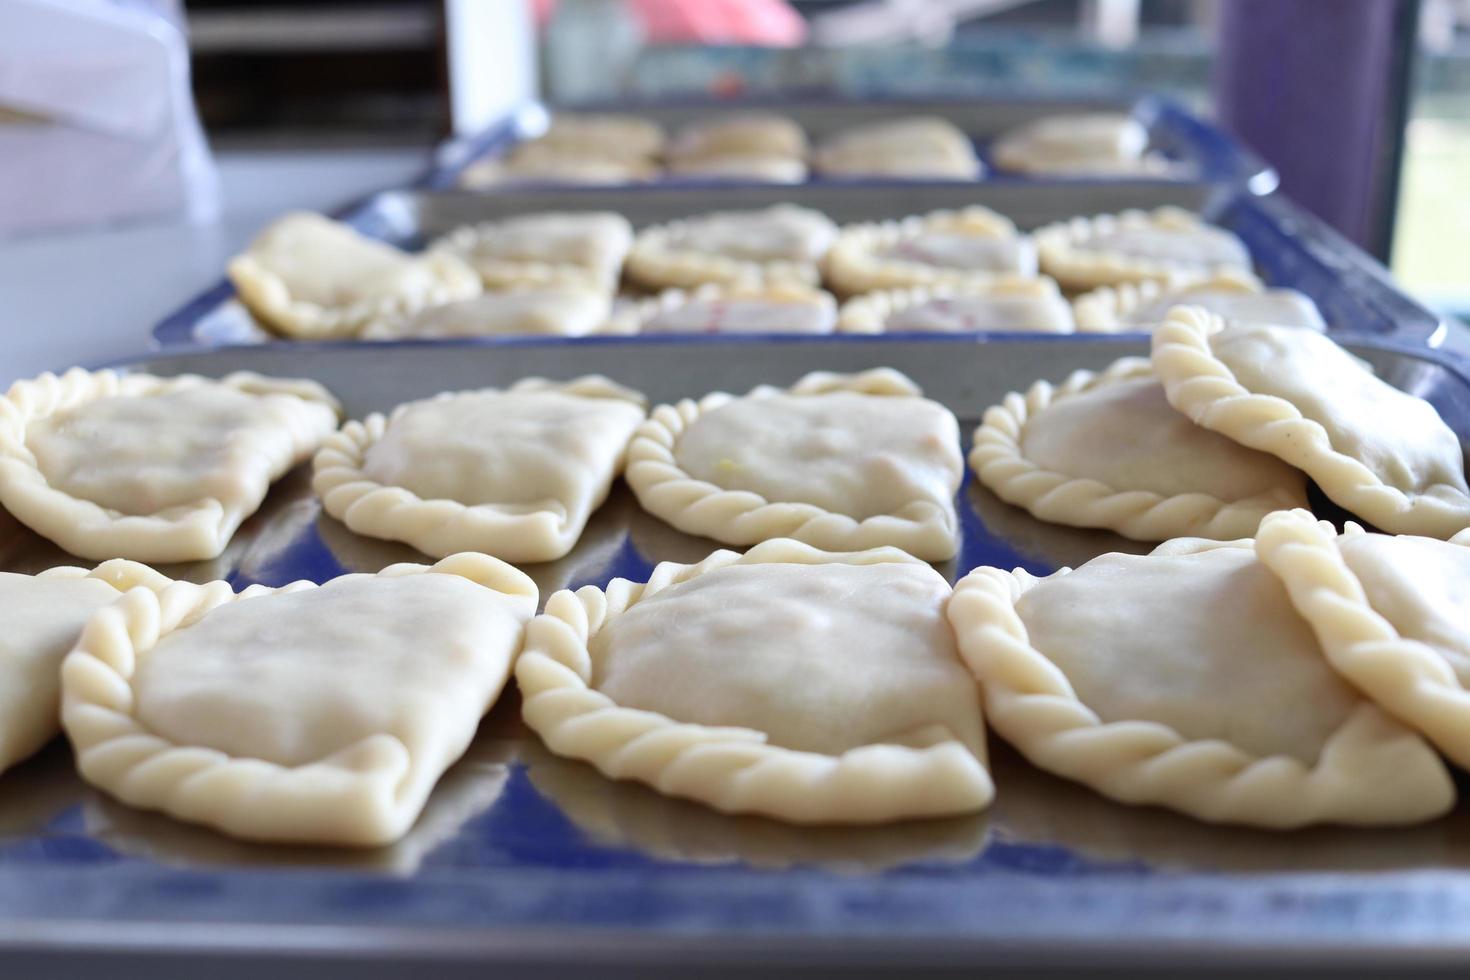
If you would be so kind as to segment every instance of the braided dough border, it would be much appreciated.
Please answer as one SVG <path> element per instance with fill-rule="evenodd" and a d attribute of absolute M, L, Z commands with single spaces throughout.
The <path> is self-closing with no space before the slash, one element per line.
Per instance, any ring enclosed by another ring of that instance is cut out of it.
<path fill-rule="evenodd" d="M 1287 829 L 1320 822 L 1366 825 L 1414 823 L 1436 817 L 1454 806 L 1455 791 L 1447 770 L 1425 743 L 1365 700 L 1325 742 L 1320 759 L 1310 768 L 1291 756 L 1257 757 L 1221 740 L 1191 740 L 1165 724 L 1140 720 L 1105 722 L 1078 698 L 1062 671 L 1030 643 L 1027 628 L 1014 608 L 1018 598 L 1041 581 L 1019 569 L 1010 573 L 989 567 L 977 569 L 958 583 L 947 610 L 962 656 L 984 689 L 987 719 L 991 727 L 1039 768 L 1078 782 L 1123 803 L 1166 806 L 1205 821 Z M 1204 543 L 1205 548 L 1251 548 L 1250 541 Z"/>
<path fill-rule="evenodd" d="M 338 403 L 325 388 L 309 380 L 269 378 L 249 372 L 237 372 L 217 380 L 191 374 L 170 378 L 74 368 L 59 377 L 49 372 L 34 379 L 15 383 L 0 401 L 0 503 L 23 524 L 75 555 L 96 560 L 120 557 L 152 562 L 207 560 L 219 556 L 242 521 L 258 509 L 271 483 L 308 457 L 337 424 Z M 266 456 L 264 446 L 252 446 L 252 471 L 236 474 L 237 499 L 230 501 L 209 498 L 149 515 L 127 515 L 51 487 L 26 442 L 26 431 L 31 423 L 100 399 L 112 397 L 147 397 L 206 384 L 222 384 L 255 396 L 294 399 L 289 453 Z"/>
<path fill-rule="evenodd" d="M 1428 643 L 1405 637 L 1370 605 L 1359 580 L 1340 553 L 1336 531 L 1303 510 L 1274 514 L 1261 525 L 1255 545 L 1257 556 L 1284 584 L 1298 613 L 1311 625 L 1331 666 L 1385 710 L 1424 735 L 1459 766 L 1470 766 L 1470 695 L 1446 660 Z M 1344 538 L 1364 534 L 1362 528 L 1350 523 L 1342 534 Z"/>
<path fill-rule="evenodd" d="M 1121 229 L 1160 227 L 1176 230 L 1190 230 L 1210 226 L 1192 213 L 1178 207 L 1166 206 L 1150 211 L 1130 209 L 1111 216 L 1079 217 L 1038 228 L 1033 234 L 1037 247 L 1041 271 L 1055 277 L 1065 290 L 1088 290 L 1103 286 L 1159 280 L 1168 281 L 1181 275 L 1207 277 L 1229 270 L 1250 269 L 1231 263 L 1210 263 L 1139 258 L 1115 251 L 1083 251 L 1076 247 L 1095 237 Z"/>
<path fill-rule="evenodd" d="M 548 316 L 545 310 L 537 310 L 534 316 L 524 314 L 521 322 L 536 321 L 531 329 L 460 334 L 452 333 L 414 332 L 413 328 L 419 317 L 431 318 L 451 304 L 445 304 L 413 313 L 375 319 L 361 327 L 355 339 L 365 342 L 389 342 L 409 340 L 482 339 L 509 337 L 580 337 L 626 334 L 631 332 L 635 325 L 628 323 L 628 318 L 614 309 L 613 297 L 603 290 L 592 288 L 584 281 L 573 281 L 558 287 L 554 285 L 522 285 L 492 293 L 484 293 L 454 303 L 471 303 L 528 292 L 580 294 L 598 305 L 592 328 L 581 332 L 566 329 L 568 322 L 576 323 L 572 318 Z"/>
<path fill-rule="evenodd" d="M 838 330 L 838 311 L 835 298 L 826 291 L 792 282 L 761 283 L 745 282 L 731 285 L 708 283 L 691 290 L 667 289 L 654 296 L 634 303 L 629 317 L 632 326 L 628 333 L 643 333 L 646 324 L 660 314 L 694 302 L 715 302 L 725 300 L 769 300 L 786 303 L 799 303 L 821 307 L 824 311 L 829 312 L 833 326 L 826 334 Z M 793 335 L 816 336 L 820 333 L 800 333 Z"/>
<path fill-rule="evenodd" d="M 867 824 L 978 811 L 989 805 L 995 790 L 984 760 L 951 738 L 922 748 L 883 744 L 863 745 L 835 756 L 768 745 L 765 734 L 751 729 L 682 723 L 659 713 L 622 707 L 590 686 L 593 669 L 590 639 L 607 623 L 643 599 L 697 577 L 729 566 L 774 563 L 823 564 L 917 563 L 917 559 L 889 547 L 849 553 L 827 553 L 787 539 L 761 543 L 744 554 L 721 550 L 696 565 L 658 564 L 645 584 L 615 578 L 604 591 L 591 586 L 552 595 L 543 614 L 528 623 L 525 647 L 516 665 L 516 678 L 523 697 L 523 718 L 555 754 L 588 761 L 608 777 L 641 781 L 667 795 L 697 800 L 722 812 L 760 814 L 795 823 Z"/>
<path fill-rule="evenodd" d="M 1125 325 L 1122 320 L 1134 312 L 1171 294 L 1197 288 L 1228 289 L 1244 293 L 1260 293 L 1266 287 L 1252 272 L 1231 269 L 1209 277 L 1180 273 L 1168 279 L 1121 283 L 1097 288 L 1073 298 L 1072 307 L 1078 331 L 1103 333 L 1150 332 L 1146 327 Z M 1180 299 L 1180 305 L 1187 304 L 1188 300 Z"/>
<path fill-rule="evenodd" d="M 382 484 L 363 471 L 367 454 L 388 428 L 418 401 L 398 406 L 388 417 L 375 412 L 360 422 L 352 419 L 327 438 L 313 460 L 313 490 L 322 498 L 325 511 L 355 533 L 377 539 L 406 542 L 426 554 L 442 558 L 471 548 L 513 563 L 551 561 L 566 555 L 578 541 L 592 512 L 604 502 L 623 465 L 623 452 L 606 474 L 590 474 L 599 489 L 585 513 L 560 515 L 549 509 L 509 514 L 498 504 L 469 505 L 453 499 L 424 499 L 407 488 Z M 630 402 L 642 408 L 646 403 L 644 396 L 596 374 L 556 383 L 542 378 L 526 378 L 505 389 L 506 393 L 555 392 L 586 398 Z M 466 392 L 445 392 L 430 401 L 453 398 Z M 498 389 L 482 389 L 478 393 L 491 393 Z"/>
<path fill-rule="evenodd" d="M 945 561 L 957 553 L 958 518 L 952 500 L 940 504 L 916 499 L 897 512 L 858 520 L 808 503 L 769 500 L 756 492 L 727 489 L 695 478 L 679 465 L 674 450 L 682 434 L 702 416 L 736 400 L 737 396 L 718 391 L 699 399 L 657 406 L 635 434 L 629 448 L 625 478 L 644 510 L 684 532 L 735 545 L 749 545 L 772 539 L 787 538 L 837 553 L 892 545 L 927 561 Z M 835 392 L 853 392 L 879 397 L 920 398 L 923 393 L 913 381 L 892 368 L 878 368 L 854 374 L 812 372 L 785 390 L 762 385 L 741 398 L 760 398 L 775 394 L 818 395 Z"/>
<path fill-rule="evenodd" d="M 1140 489 L 1118 489 L 1095 479 L 1049 470 L 1023 456 L 1021 444 L 1030 421 L 1055 403 L 1108 385 L 1153 377 L 1154 373 L 1147 358 L 1125 356 L 1100 372 L 1076 371 L 1057 387 L 1043 380 L 1035 382 L 1025 393 L 1009 392 L 1001 403 L 987 409 L 973 439 L 969 463 L 979 481 L 1008 503 L 1022 507 L 1040 520 L 1071 526 L 1109 529 L 1137 541 L 1163 541 L 1180 536 L 1228 540 L 1252 536 L 1264 516 L 1280 509 L 1307 506 L 1305 480 L 1294 494 L 1285 489 L 1239 500 L 1224 500 L 1206 493 L 1167 495 Z"/>
<path fill-rule="evenodd" d="M 91 569 L 72 566 L 57 566 L 39 573 L 32 577 L 38 579 L 73 580 L 96 579 L 112 587 L 120 595 L 138 586 L 161 593 L 172 581 L 146 565 L 122 559 L 112 559 Z M 10 767 L 30 757 L 52 740 L 60 732 L 59 703 L 54 706 L 49 728 L 40 728 L 30 738 L 14 731 L 6 732 L 4 723 L 9 719 L 0 716 L 0 774 Z"/>
<path fill-rule="evenodd" d="M 676 243 L 678 235 L 693 219 L 685 219 L 647 228 L 637 234 L 625 262 L 624 271 L 627 276 L 647 287 L 658 289 L 669 287 L 690 289 L 709 283 L 731 286 L 783 282 L 816 287 L 822 282 L 818 261 L 796 261 L 783 259 L 760 261 L 735 258 L 716 253 L 698 251 Z M 838 235 L 836 226 L 818 212 L 792 205 L 777 205 L 820 216 L 830 226 L 832 240 Z M 773 209 L 755 209 L 763 213 Z"/>
<path fill-rule="evenodd" d="M 823 273 L 835 291 L 850 296 L 881 290 L 915 287 L 964 287 L 1003 278 L 1031 278 L 1037 275 L 1037 254 L 1030 238 L 1019 233 L 1012 220 L 988 208 L 976 205 L 958 209 L 941 209 L 895 221 L 859 223 L 845 226 L 822 263 Z M 879 251 L 897 246 L 902 242 L 929 233 L 954 233 L 989 239 L 1017 239 L 1020 245 L 1018 268 L 1006 270 L 974 270 L 942 267 L 920 261 L 878 256 Z"/>
<path fill-rule="evenodd" d="M 932 300 L 962 297 L 1028 296 L 1051 302 L 1059 316 L 1057 321 L 1045 327 L 1006 327 L 998 329 L 1009 331 L 1031 331 L 1039 333 L 1073 333 L 1072 312 L 1055 281 L 1047 277 L 1030 278 L 999 276 L 983 283 L 969 283 L 880 290 L 854 297 L 846 301 L 839 311 L 838 328 L 840 332 L 873 334 L 888 333 L 887 321 L 892 315 Z"/>
<path fill-rule="evenodd" d="M 1248 447 L 1269 453 L 1306 472 L 1332 501 L 1383 530 L 1395 533 L 1419 534 L 1445 539 L 1470 526 L 1470 496 L 1455 487 L 1436 483 L 1429 491 L 1410 495 L 1385 483 L 1362 462 L 1335 449 L 1325 428 L 1282 397 L 1251 392 L 1239 383 L 1231 369 L 1214 355 L 1209 338 L 1226 327 L 1224 319 L 1198 307 L 1174 307 L 1153 334 L 1151 362 L 1165 389 L 1169 402 L 1195 422 Z"/>
<path fill-rule="evenodd" d="M 610 293 L 616 285 L 621 268 L 633 240 L 632 226 L 620 215 L 619 238 L 610 252 L 605 268 L 573 261 L 556 262 L 543 259 L 519 259 L 491 256 L 477 257 L 473 254 L 480 242 L 497 234 L 503 222 L 491 221 L 461 226 L 431 242 L 427 250 L 428 254 L 445 252 L 474 269 L 487 290 L 501 290 L 529 286 L 583 286 Z"/>
<path fill-rule="evenodd" d="M 313 582 L 299 581 L 277 589 L 255 585 L 236 595 L 225 581 L 201 585 L 177 581 L 161 592 L 135 588 L 93 616 L 62 666 L 62 725 L 74 747 L 79 771 L 87 781 L 134 808 L 156 810 L 245 839 L 376 847 L 399 839 L 414 822 L 439 776 L 462 752 L 474 734 L 473 727 L 438 760 L 415 760 L 399 738 L 380 732 L 310 764 L 288 766 L 174 742 L 149 730 L 137 717 L 132 681 L 139 663 L 165 635 L 190 626 L 222 604 L 318 588 Z M 537 587 L 524 573 L 490 556 L 468 553 L 449 557 L 433 565 L 395 564 L 376 574 L 385 578 L 429 573 L 455 575 L 522 602 L 528 618 L 537 605 Z"/>
<path fill-rule="evenodd" d="M 293 297 L 290 288 L 275 269 L 252 254 L 251 247 L 228 262 L 227 273 L 242 303 L 269 330 L 288 339 L 336 339 L 353 336 L 370 321 L 389 316 L 412 313 L 428 307 L 470 297 L 482 291 L 479 274 L 456 257 L 442 252 L 429 252 L 416 257 L 405 253 L 405 261 L 424 264 L 432 274 L 436 286 L 419 296 L 385 296 L 338 306 L 327 306 Z M 271 226 L 290 219 L 299 215 L 286 215 Z M 323 221 L 332 220 L 310 215 Z"/>

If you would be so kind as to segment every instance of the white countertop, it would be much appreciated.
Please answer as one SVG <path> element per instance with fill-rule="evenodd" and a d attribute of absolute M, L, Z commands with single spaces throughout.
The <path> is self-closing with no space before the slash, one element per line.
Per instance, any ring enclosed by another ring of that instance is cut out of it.
<path fill-rule="evenodd" d="M 152 328 L 163 316 L 221 278 L 226 262 L 267 222 L 290 208 L 328 210 L 364 193 L 405 182 L 418 174 L 427 164 L 429 148 L 231 151 L 219 154 L 224 213 L 220 221 L 205 225 L 156 223 L 74 231 L 0 241 L 0 389 L 21 378 L 78 365 L 93 365 L 144 352 L 150 347 Z"/>

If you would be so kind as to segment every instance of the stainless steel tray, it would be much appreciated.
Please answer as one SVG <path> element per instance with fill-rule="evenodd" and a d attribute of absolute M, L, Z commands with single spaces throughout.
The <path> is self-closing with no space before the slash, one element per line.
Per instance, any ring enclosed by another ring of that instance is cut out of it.
<path fill-rule="evenodd" d="M 562 967 L 612 964 L 633 975 L 805 966 L 930 968 L 1033 964 L 1267 963 L 1445 965 L 1470 955 L 1470 812 L 1465 808 L 1427 827 L 1389 831 L 1318 830 L 1276 835 L 1211 827 L 1153 809 L 1126 808 L 1034 770 L 993 740 L 998 802 L 982 816 L 867 829 L 798 829 L 755 818 L 732 818 L 601 777 L 588 767 L 550 756 L 520 725 L 516 695 L 509 693 L 486 720 L 472 749 L 437 788 L 421 821 L 400 845 L 368 854 L 253 846 L 117 805 L 79 784 L 61 743 L 0 779 L 0 975 L 22 977 L 73 969 L 91 955 L 115 972 L 128 956 L 153 971 L 195 977 L 200 957 L 235 965 L 242 975 L 305 973 L 329 959 L 374 976 L 415 968 Z M 579 345 L 527 341 L 490 348 L 472 345 L 265 347 L 154 356 L 130 366 L 159 373 L 251 371 L 313 377 L 334 389 L 354 417 L 439 391 L 601 371 L 660 400 L 790 381 L 812 369 L 854 370 L 887 364 L 907 372 L 959 415 L 967 438 L 983 409 L 1012 389 L 1145 350 L 1135 339 L 876 338 L 840 342 L 711 340 L 694 346 L 635 339 Z M 422 558 L 407 548 L 358 538 L 321 513 L 300 470 L 283 481 L 218 561 L 163 568 L 176 577 L 279 584 Z M 1113 550 L 1146 550 L 1113 535 L 1044 525 L 967 481 L 957 497 L 965 537 L 959 558 L 941 567 L 952 578 L 982 563 L 1045 572 Z M 566 560 L 528 568 L 544 590 L 646 575 L 656 560 L 697 561 L 715 547 L 647 517 L 620 487 Z M 1470 437 L 1470 377 L 1439 354 L 1376 342 L 1352 347 L 1392 383 L 1431 400 L 1464 441 Z M 0 515 L 0 567 L 31 572 L 72 559 Z"/>
<path fill-rule="evenodd" d="M 813 145 L 840 129 L 890 119 L 919 115 L 945 118 L 973 139 L 988 171 L 977 183 L 1033 183 L 1051 186 L 1106 183 L 1168 184 L 1173 183 L 1237 187 L 1259 194 L 1271 193 L 1279 184 L 1279 176 L 1266 162 L 1217 126 L 1170 99 L 1152 95 L 1133 98 L 1066 99 L 1023 97 L 926 96 L 859 98 L 800 92 L 777 96 L 720 100 L 703 98 L 631 100 L 548 107 L 532 102 L 475 135 L 448 141 L 437 152 L 433 168 L 423 179 L 424 187 L 454 188 L 462 171 L 474 161 L 503 154 L 517 142 L 541 131 L 549 111 L 606 112 L 634 115 L 651 120 L 672 131 L 687 124 L 751 110 L 770 110 L 790 117 L 806 131 Z M 1042 116 L 1089 111 L 1116 111 L 1130 113 L 1148 128 L 1151 147 L 1182 165 L 1175 177 L 1077 177 L 1013 174 L 994 171 L 988 153 L 989 142 L 1007 130 Z M 711 185 L 709 181 L 666 176 L 660 185 Z M 478 193 L 519 193 L 520 186 L 482 189 Z M 845 181 L 815 176 L 810 183 L 841 183 Z"/>
<path fill-rule="evenodd" d="M 1381 265 L 1315 218 L 1283 198 L 1190 185 L 1133 184 L 973 185 L 911 183 L 880 186 L 815 184 L 798 187 L 746 186 L 712 190 L 674 187 L 618 189 L 594 188 L 526 189 L 511 195 L 406 190 L 378 193 L 343 216 L 362 232 L 413 249 L 459 225 L 543 210 L 607 209 L 619 212 L 640 227 L 718 208 L 756 208 L 787 201 L 820 210 L 839 222 L 881 220 L 942 208 L 979 204 L 993 208 L 1027 228 L 1076 216 L 1173 205 L 1199 211 L 1240 235 L 1251 250 L 1261 277 L 1270 284 L 1298 288 L 1316 301 L 1333 331 L 1389 337 L 1426 346 L 1438 346 L 1446 330 L 1441 319 L 1402 292 Z M 272 340 L 233 298 L 232 286 L 223 281 L 166 318 L 153 331 L 160 347 L 265 343 Z M 477 341 L 492 345 L 504 342 L 500 337 Z"/>

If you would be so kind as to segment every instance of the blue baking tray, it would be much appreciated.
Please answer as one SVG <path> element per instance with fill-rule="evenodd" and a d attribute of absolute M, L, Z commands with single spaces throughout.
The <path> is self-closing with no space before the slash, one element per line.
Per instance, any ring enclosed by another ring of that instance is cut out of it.
<path fill-rule="evenodd" d="M 1125 807 L 1033 769 L 992 739 L 998 800 L 981 816 L 862 829 L 793 828 L 762 819 L 729 817 L 600 776 L 588 766 L 553 757 L 522 727 L 513 690 L 490 714 L 466 757 L 447 774 L 409 837 L 394 847 L 366 853 L 250 845 L 116 804 L 78 782 L 63 743 L 0 778 L 0 975 L 30 978 L 99 955 L 114 974 L 131 957 L 197 977 L 201 957 L 241 963 L 241 975 L 306 973 L 331 959 L 380 975 L 427 970 L 617 966 L 632 976 L 662 968 L 683 975 L 790 967 L 895 968 L 912 977 L 934 969 L 1028 965 L 1143 966 L 1291 964 L 1416 967 L 1470 963 L 1470 807 L 1424 827 L 1375 831 L 1326 828 L 1276 834 L 1208 826 L 1155 809 Z M 313 377 L 334 390 L 352 417 L 445 390 L 602 371 L 660 400 L 790 381 L 809 370 L 896 366 L 957 413 L 967 438 L 984 408 L 1012 389 L 1147 350 L 1136 338 L 851 338 L 838 343 L 709 338 L 682 345 L 630 337 L 585 344 L 530 339 L 494 346 L 455 344 L 265 346 L 155 356 L 124 366 L 161 373 L 247 371 Z M 276 585 L 424 559 L 407 547 L 359 538 L 320 512 L 304 471 L 287 476 L 218 561 L 163 568 L 174 577 Z M 964 539 L 959 558 L 938 567 L 952 579 L 983 563 L 1044 573 L 1110 551 L 1148 549 L 1110 534 L 1044 525 L 966 479 L 957 499 Z M 619 486 L 567 559 L 526 567 L 544 593 L 621 576 L 642 580 L 657 560 L 698 561 L 716 546 L 646 516 Z M 1442 354 L 1389 341 L 1350 344 L 1388 381 L 1430 400 L 1463 440 L 1470 440 L 1470 375 Z M 71 559 L 0 514 L 0 568 L 33 572 Z"/>
<path fill-rule="evenodd" d="M 1315 300 L 1333 332 L 1391 338 L 1431 347 L 1441 343 L 1446 329 L 1441 318 L 1401 292 L 1381 265 L 1320 221 L 1278 195 L 1258 196 L 1243 190 L 1223 190 L 1194 185 L 1116 184 L 1075 185 L 914 183 L 882 187 L 830 183 L 825 185 L 722 187 L 715 198 L 702 188 L 650 187 L 618 189 L 566 188 L 501 195 L 413 190 L 379 192 L 342 211 L 340 216 L 363 232 L 406 248 L 421 248 L 426 241 L 460 225 L 537 211 L 564 209 L 607 209 L 622 212 L 638 227 L 711 209 L 757 207 L 788 201 L 822 210 L 838 222 L 877 220 L 942 208 L 978 204 L 989 206 L 1028 228 L 1065 218 L 1171 204 L 1196 210 L 1240 235 L 1250 249 L 1263 279 L 1269 284 L 1297 288 Z M 235 300 L 229 282 L 220 282 L 164 319 L 152 332 L 160 347 L 203 346 L 261 343 L 272 340 Z M 487 338 L 478 342 L 495 345 L 504 338 Z"/>
<path fill-rule="evenodd" d="M 785 94 L 733 100 L 713 100 L 701 97 L 585 103 L 555 107 L 566 111 L 629 114 L 649 119 L 672 131 L 686 124 L 750 110 L 769 110 L 789 116 L 807 131 L 814 145 L 824 136 L 842 128 L 901 116 L 930 115 L 948 119 L 971 137 L 986 169 L 978 181 L 962 181 L 967 185 L 995 183 L 1088 184 L 1177 182 L 1242 188 L 1258 194 L 1271 193 L 1279 184 L 1279 176 L 1265 161 L 1224 131 L 1171 99 L 1153 94 L 1133 98 L 1063 99 L 1036 97 L 899 96 L 860 98 L 817 92 L 791 92 Z M 991 140 L 1012 127 L 1043 116 L 1082 111 L 1128 111 L 1149 129 L 1150 147 L 1178 165 L 1172 176 L 1079 177 L 1014 174 L 995 169 L 988 151 Z M 530 102 L 475 135 L 449 141 L 441 146 L 429 171 L 422 178 L 423 186 L 440 189 L 455 188 L 465 168 L 478 161 L 500 157 L 518 142 L 542 132 L 553 108 Z M 712 182 L 682 177 L 665 177 L 656 183 L 727 186 L 727 182 Z M 483 193 L 517 193 L 525 184 L 480 188 Z M 853 183 L 852 179 L 813 176 L 808 183 Z"/>

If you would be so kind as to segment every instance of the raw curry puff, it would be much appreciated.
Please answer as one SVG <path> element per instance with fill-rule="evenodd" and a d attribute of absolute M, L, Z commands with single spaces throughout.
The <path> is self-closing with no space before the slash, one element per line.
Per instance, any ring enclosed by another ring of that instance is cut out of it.
<path fill-rule="evenodd" d="M 1024 173 L 1079 176 L 1167 175 L 1174 168 L 1165 157 L 1147 153 L 1149 134 L 1142 122 L 1125 113 L 1097 112 L 1041 117 L 1006 131 L 991 143 L 989 154 L 996 167 L 1008 171 Z"/>
<path fill-rule="evenodd" d="M 860 295 L 844 303 L 839 314 L 839 329 L 849 333 L 964 333 L 982 331 L 1005 331 L 1058 333 L 1073 332 L 1072 310 L 1053 280 L 1046 278 L 1020 278 L 1006 276 L 983 282 L 959 285 L 882 290 Z"/>
<path fill-rule="evenodd" d="M 84 779 L 131 806 L 157 810 L 246 839 L 359 846 L 390 844 L 410 829 L 438 778 L 467 748 L 482 717 L 501 692 L 537 601 L 536 587 L 522 572 L 486 555 L 464 554 L 430 565 L 394 565 L 375 575 L 347 575 L 319 587 L 302 581 L 277 590 L 254 586 L 236 596 L 225 582 L 173 584 L 160 595 L 138 588 L 92 617 L 62 668 L 62 720 Z"/>
<path fill-rule="evenodd" d="M 1229 320 L 1302 327 L 1323 331 L 1326 325 L 1316 305 L 1308 296 L 1294 289 L 1280 288 L 1267 289 L 1253 274 L 1244 270 L 1230 270 L 1211 277 L 1196 279 L 1185 278 L 1179 282 L 1151 281 L 1104 286 L 1077 297 L 1072 304 L 1078 330 L 1090 332 L 1151 332 L 1172 307 L 1179 305 L 1200 306 Z"/>
<path fill-rule="evenodd" d="M 1250 254 L 1241 240 L 1231 232 L 1205 222 L 1193 213 L 1174 207 L 1162 207 L 1150 212 L 1135 210 L 1089 218 L 1080 217 L 1039 228 L 1034 234 L 1042 272 L 1053 276 L 1067 290 L 1084 290 L 1121 283 L 1171 279 L 1180 276 L 1204 277 L 1231 270 L 1251 270 Z"/>
<path fill-rule="evenodd" d="M 618 476 L 630 436 L 645 416 L 642 396 L 596 375 L 561 383 L 529 378 L 508 388 L 451 393 L 399 406 L 389 417 L 374 413 L 361 422 L 351 421 L 327 440 L 314 460 L 313 488 L 322 497 L 325 510 L 360 535 L 409 543 L 430 556 L 443 556 L 471 548 L 513 562 L 549 561 L 562 557 L 576 544 L 592 512 L 606 499 L 613 480 Z"/>
<path fill-rule="evenodd" d="M 117 557 L 153 562 L 204 560 L 219 556 L 242 521 L 258 510 L 272 482 L 311 455 L 336 426 L 336 400 L 316 382 L 269 378 L 241 371 L 217 381 L 190 374 L 172 378 L 74 369 L 59 377 L 49 374 L 15 384 L 0 402 L 0 503 L 25 525 L 76 555 L 101 560 Z"/>
<path fill-rule="evenodd" d="M 431 244 L 430 252 L 447 252 L 469 264 L 479 273 L 487 289 L 495 290 L 531 286 L 553 287 L 582 286 L 610 292 L 617 282 L 624 259 L 632 243 L 633 231 L 627 219 L 613 212 L 541 212 L 458 228 Z"/>
<path fill-rule="evenodd" d="M 1416 536 L 1371 534 L 1350 522 L 1341 536 L 1305 511 L 1276 514 L 1262 524 L 1256 543 L 1257 556 L 1283 581 L 1299 614 L 1311 625 L 1332 667 L 1370 698 L 1407 725 L 1419 731 L 1461 767 L 1470 765 L 1470 552 L 1465 545 Z"/>
<path fill-rule="evenodd" d="M 1125 803 L 1164 805 L 1208 821 L 1287 829 L 1313 823 L 1402 824 L 1431 819 L 1454 803 L 1454 784 L 1434 750 L 1339 678 L 1274 574 L 1256 559 L 1251 543 L 1176 539 L 1145 556 L 1110 554 L 1046 578 L 982 567 L 959 582 L 947 611 L 962 655 L 982 685 L 989 725 L 1040 768 L 1077 781 Z"/>
<path fill-rule="evenodd" d="M 749 334 L 756 333 L 831 334 L 837 326 L 837 305 L 830 293 L 793 283 L 775 283 L 726 286 L 708 284 L 692 291 L 667 290 L 658 296 L 640 303 L 632 314 L 634 322 L 628 331 L 649 334 Z"/>
<path fill-rule="evenodd" d="M 992 798 L 977 689 L 956 656 L 943 611 L 950 589 L 938 572 L 890 547 L 845 555 L 821 552 L 789 540 L 773 540 L 740 554 L 720 550 L 698 565 L 659 564 L 646 584 L 615 579 L 604 592 L 593 587 L 556 593 L 528 628 L 526 647 L 515 668 L 526 721 L 555 753 L 589 761 L 610 778 L 641 780 L 668 795 L 691 798 L 728 813 L 755 813 L 799 823 L 872 823 L 981 810 Z"/>
<path fill-rule="evenodd" d="M 145 565 L 123 560 L 111 560 L 90 571 L 73 567 L 56 567 L 34 576 L 0 572 L 0 608 L 5 609 L 5 630 L 0 636 L 0 772 L 32 755 L 59 733 L 60 664 L 74 646 L 89 616 L 138 585 L 160 592 L 170 581 Z"/>
<path fill-rule="evenodd" d="M 814 286 L 821 280 L 818 264 L 837 236 L 837 226 L 817 211 L 786 203 L 758 210 L 714 212 L 645 229 L 636 238 L 627 259 L 626 270 L 629 277 L 650 288 L 676 287 L 691 288 L 707 283 L 733 285 L 751 281 L 792 282 Z"/>
<path fill-rule="evenodd" d="M 942 118 L 917 116 L 862 124 L 836 132 L 824 139 L 815 154 L 815 167 L 823 175 L 843 177 L 893 177 L 898 178 L 972 180 L 978 178 L 983 170 L 970 139 L 952 123 Z"/>
<path fill-rule="evenodd" d="M 488 292 L 472 298 L 434 307 L 412 314 L 384 318 L 368 324 L 359 335 L 362 340 L 370 341 L 399 339 L 530 335 L 551 336 L 584 336 L 605 332 L 619 332 L 612 316 L 612 302 L 607 292 L 582 285 L 519 288 L 502 292 Z"/>
<path fill-rule="evenodd" d="M 1033 277 L 1037 271 L 1036 249 L 1029 237 L 1020 234 L 1011 220 L 980 205 L 957 210 L 943 210 L 895 221 L 849 225 L 843 229 L 824 262 L 826 278 L 836 291 L 851 295 L 882 289 L 971 285 L 1002 277 Z"/>
<path fill-rule="evenodd" d="M 1026 393 L 1013 392 L 985 412 L 968 459 L 980 482 L 1004 499 L 1051 523 L 1109 529 L 1136 540 L 1157 541 L 1183 536 L 1229 539 L 1252 536 L 1263 517 L 1278 509 L 1307 506 L 1305 476 L 1269 454 L 1249 449 L 1194 423 L 1171 407 L 1146 358 L 1122 358 L 1102 372 L 1077 371 L 1059 386 L 1038 380 Z"/>
<path fill-rule="evenodd" d="M 762 385 L 741 398 L 721 392 L 656 408 L 629 446 L 626 479 L 645 510 L 682 531 L 742 546 L 774 538 L 792 538 L 833 552 L 893 545 L 928 561 L 946 561 L 957 552 L 954 497 L 963 476 L 957 421 L 948 408 L 921 397 L 919 388 L 901 373 L 885 368 L 847 375 L 815 371 L 785 390 Z"/>
<path fill-rule="evenodd" d="M 313 339 L 352 336 L 369 321 L 389 315 L 407 313 L 475 295 L 482 287 L 475 271 L 454 256 L 442 252 L 411 255 L 381 241 L 367 238 L 348 226 L 316 214 L 301 212 L 285 215 L 266 228 L 243 253 L 232 260 L 227 271 L 244 305 L 270 329 L 287 337 Z"/>
<path fill-rule="evenodd" d="M 1392 387 L 1325 335 L 1311 330 L 1229 322 L 1200 308 L 1178 307 L 1171 311 L 1152 338 L 1152 365 L 1163 383 L 1170 403 L 1197 423 L 1246 446 L 1272 454 L 1306 472 L 1329 499 L 1385 531 L 1447 538 L 1470 525 L 1470 497 L 1460 440 L 1427 401 Z"/>

